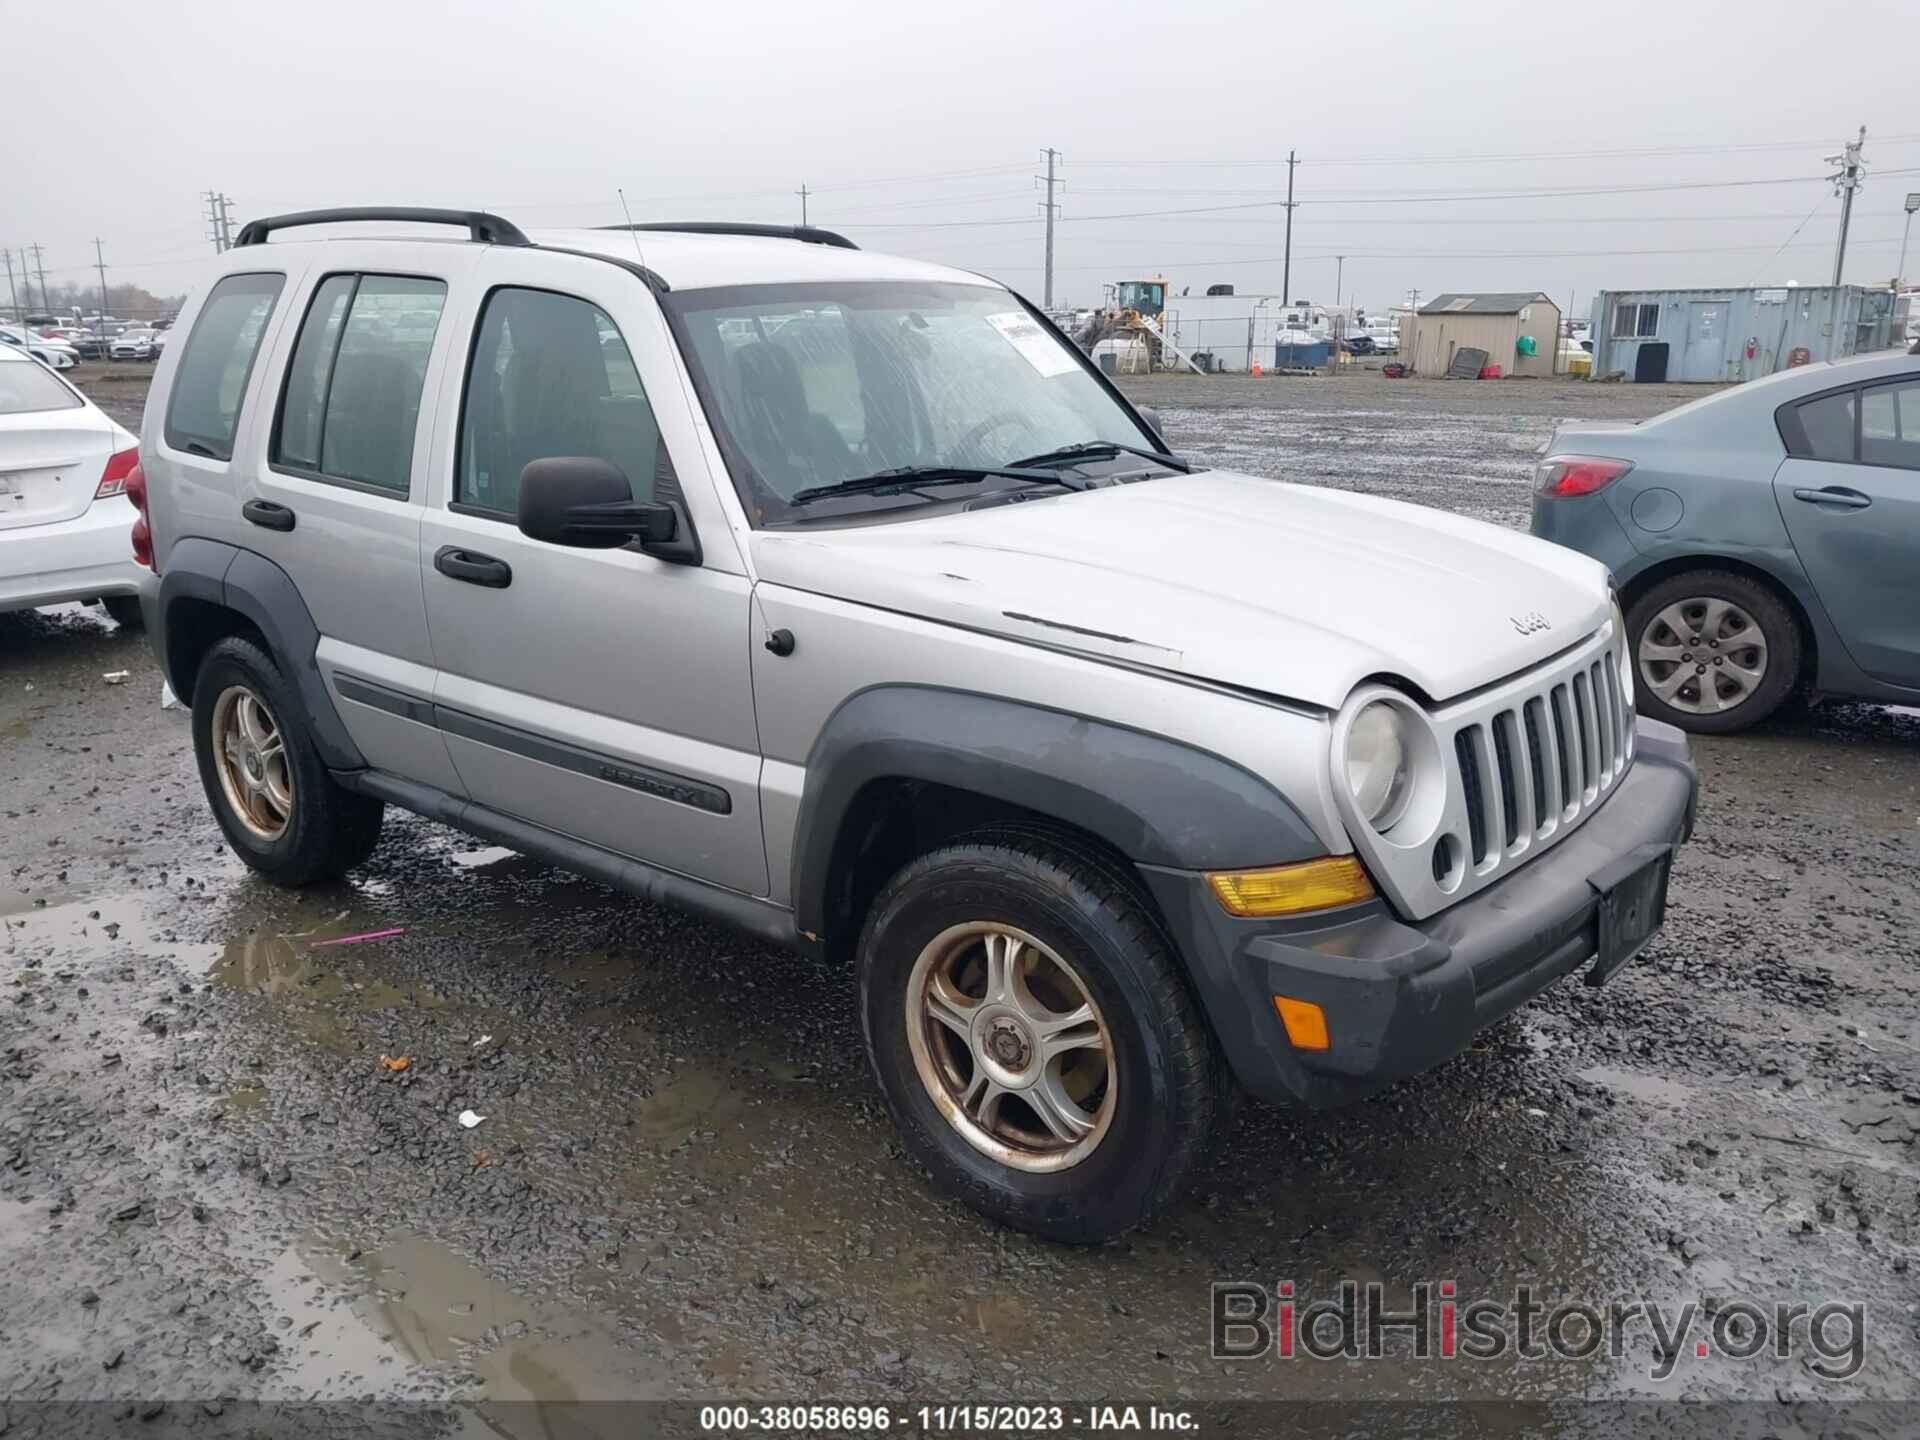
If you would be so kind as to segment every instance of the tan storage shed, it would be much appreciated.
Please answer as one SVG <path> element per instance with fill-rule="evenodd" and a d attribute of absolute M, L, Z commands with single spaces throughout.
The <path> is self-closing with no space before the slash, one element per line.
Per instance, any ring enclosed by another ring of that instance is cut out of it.
<path fill-rule="evenodd" d="M 1459 348 L 1485 349 L 1489 364 L 1500 366 L 1503 375 L 1549 376 L 1555 373 L 1562 314 L 1551 298 L 1541 292 L 1443 294 L 1423 306 L 1403 324 L 1399 356 L 1418 375 L 1443 376 Z M 1521 337 L 1531 337 L 1533 354 L 1521 354 Z"/>

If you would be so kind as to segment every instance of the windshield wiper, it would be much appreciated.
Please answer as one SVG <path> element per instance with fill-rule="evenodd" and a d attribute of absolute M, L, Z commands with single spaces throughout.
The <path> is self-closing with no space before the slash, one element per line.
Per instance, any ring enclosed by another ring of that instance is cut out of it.
<path fill-rule="evenodd" d="M 790 506 L 803 506 L 822 499 L 865 494 L 888 495 L 908 492 L 920 485 L 970 483 L 995 478 L 1006 478 L 1031 484 L 1052 484 L 1071 490 L 1086 489 L 1086 482 L 1064 477 L 1050 470 L 1031 470 L 1016 466 L 980 467 L 938 465 L 899 467 L 841 481 L 802 489 L 787 500 Z"/>
<path fill-rule="evenodd" d="M 1173 455 L 1111 441 L 1092 441 L 1065 446 L 1012 462 L 1015 467 L 1041 468 L 1089 459 L 1114 458 L 1121 454 L 1129 454 L 1147 459 L 1182 473 L 1191 473 L 1192 465 Z"/>

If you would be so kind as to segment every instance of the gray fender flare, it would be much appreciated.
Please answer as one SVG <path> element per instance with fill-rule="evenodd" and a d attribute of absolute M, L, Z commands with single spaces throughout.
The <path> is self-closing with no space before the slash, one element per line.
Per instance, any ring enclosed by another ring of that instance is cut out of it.
<path fill-rule="evenodd" d="M 317 751 L 330 770 L 365 769 L 366 762 L 340 719 L 315 658 L 320 634 L 292 579 L 277 565 L 255 552 L 203 538 L 189 537 L 176 542 L 169 550 L 160 583 L 158 608 L 162 623 L 154 641 L 175 692 L 184 699 L 192 694 L 194 678 L 183 659 L 175 660 L 168 642 L 179 619 L 181 602 L 200 602 L 225 608 L 244 616 L 259 631 L 286 675 L 297 687 Z"/>
<path fill-rule="evenodd" d="M 794 836 L 792 891 L 800 930 L 824 934 L 831 868 L 842 822 L 861 791 L 875 780 L 906 779 L 940 784 L 1021 807 L 1095 835 L 1134 863 L 1188 870 L 1244 868 L 1321 857 L 1327 849 L 1291 802 L 1267 782 L 1225 758 L 1157 735 L 1055 709 L 969 692 L 904 685 L 870 688 L 849 698 L 828 718 L 810 752 Z"/>

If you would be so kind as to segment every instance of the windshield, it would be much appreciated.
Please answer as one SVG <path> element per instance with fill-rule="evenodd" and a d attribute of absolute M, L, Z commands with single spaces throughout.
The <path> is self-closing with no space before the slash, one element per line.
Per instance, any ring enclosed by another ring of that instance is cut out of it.
<path fill-rule="evenodd" d="M 665 298 L 750 517 L 758 524 L 925 505 L 919 494 L 838 496 L 803 511 L 790 503 L 800 492 L 897 469 L 1007 466 L 1015 460 L 1093 442 L 1162 449 L 1089 371 L 1076 350 L 1043 327 L 1004 289 L 982 285 L 903 282 L 864 282 L 754 286 L 675 292 Z M 987 481 L 990 488 L 1022 488 L 1018 482 Z"/>

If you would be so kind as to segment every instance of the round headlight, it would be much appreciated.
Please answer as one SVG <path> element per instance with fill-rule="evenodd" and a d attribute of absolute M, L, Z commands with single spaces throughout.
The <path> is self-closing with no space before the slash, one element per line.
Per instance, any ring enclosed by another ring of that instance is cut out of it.
<path fill-rule="evenodd" d="M 1347 737 L 1345 761 L 1347 780 L 1357 809 L 1377 831 L 1385 831 L 1402 816 L 1413 789 L 1405 722 L 1396 706 L 1377 701 L 1366 706 L 1354 719 Z"/>

